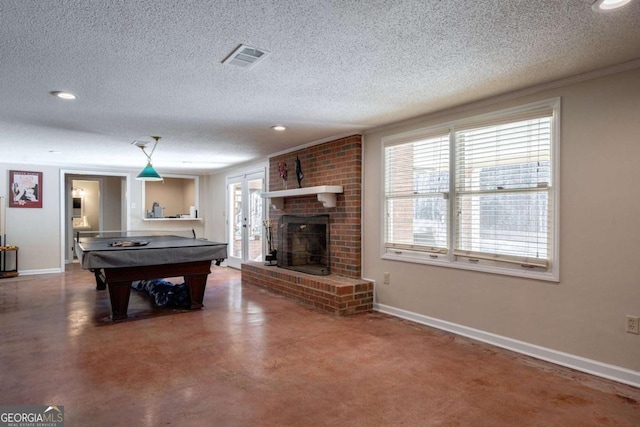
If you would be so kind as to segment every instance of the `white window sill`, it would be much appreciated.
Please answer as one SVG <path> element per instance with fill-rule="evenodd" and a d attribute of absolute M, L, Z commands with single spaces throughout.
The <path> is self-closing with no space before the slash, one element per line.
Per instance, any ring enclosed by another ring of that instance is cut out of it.
<path fill-rule="evenodd" d="M 513 267 L 503 267 L 481 263 L 473 263 L 463 260 L 450 260 L 447 255 L 438 255 L 437 258 L 431 258 L 428 254 L 405 252 L 403 254 L 385 253 L 380 257 L 385 260 L 405 262 L 466 270 L 503 275 L 553 282 L 559 282 L 559 275 L 554 270 L 542 271 L 538 269 L 529 269 Z"/>
<path fill-rule="evenodd" d="M 146 221 L 201 221 L 204 219 L 200 218 L 175 218 L 166 217 L 162 218 L 144 218 L 141 220 Z"/>

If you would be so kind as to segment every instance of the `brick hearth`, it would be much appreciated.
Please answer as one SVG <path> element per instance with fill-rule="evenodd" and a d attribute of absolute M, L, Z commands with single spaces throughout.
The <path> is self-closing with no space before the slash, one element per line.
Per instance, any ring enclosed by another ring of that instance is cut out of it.
<path fill-rule="evenodd" d="M 373 302 L 373 283 L 363 279 L 358 279 L 335 275 L 321 276 L 316 276 L 254 262 L 242 263 L 242 283 L 256 285 L 327 312 L 341 316 L 364 312 L 371 310 Z"/>

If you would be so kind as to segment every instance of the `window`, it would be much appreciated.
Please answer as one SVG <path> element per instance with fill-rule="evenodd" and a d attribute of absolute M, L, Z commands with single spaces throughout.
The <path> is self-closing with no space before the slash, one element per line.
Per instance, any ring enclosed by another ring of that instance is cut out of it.
<path fill-rule="evenodd" d="M 557 147 L 559 100 L 554 100 L 447 124 L 439 127 L 384 138 L 384 258 L 421 262 L 552 280 L 558 280 L 557 253 L 557 172 Z"/>
<path fill-rule="evenodd" d="M 447 131 L 430 135 L 423 135 L 414 141 L 404 142 L 386 147 L 385 154 L 386 247 L 397 250 L 410 250 L 434 253 L 446 253 L 448 246 L 448 206 L 447 199 L 449 191 L 449 136 Z"/>

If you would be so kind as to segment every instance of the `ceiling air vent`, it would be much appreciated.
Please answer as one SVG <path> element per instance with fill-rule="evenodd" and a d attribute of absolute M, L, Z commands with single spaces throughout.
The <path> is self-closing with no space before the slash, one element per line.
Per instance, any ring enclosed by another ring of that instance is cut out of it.
<path fill-rule="evenodd" d="M 256 63 L 268 56 L 269 52 L 245 45 L 240 45 L 222 62 L 223 64 L 234 65 L 244 68 L 250 68 L 256 65 Z"/>

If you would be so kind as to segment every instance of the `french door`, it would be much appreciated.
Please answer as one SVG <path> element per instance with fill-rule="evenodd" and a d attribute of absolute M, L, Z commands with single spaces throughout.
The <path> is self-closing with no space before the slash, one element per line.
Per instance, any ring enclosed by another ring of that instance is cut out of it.
<path fill-rule="evenodd" d="M 264 234 L 263 228 L 264 212 L 262 208 L 266 205 L 260 195 L 264 190 L 265 175 L 264 170 L 233 177 L 227 178 L 227 209 L 228 257 L 227 264 L 231 267 L 239 269 L 244 261 L 262 261 L 264 244 L 262 238 Z"/>

